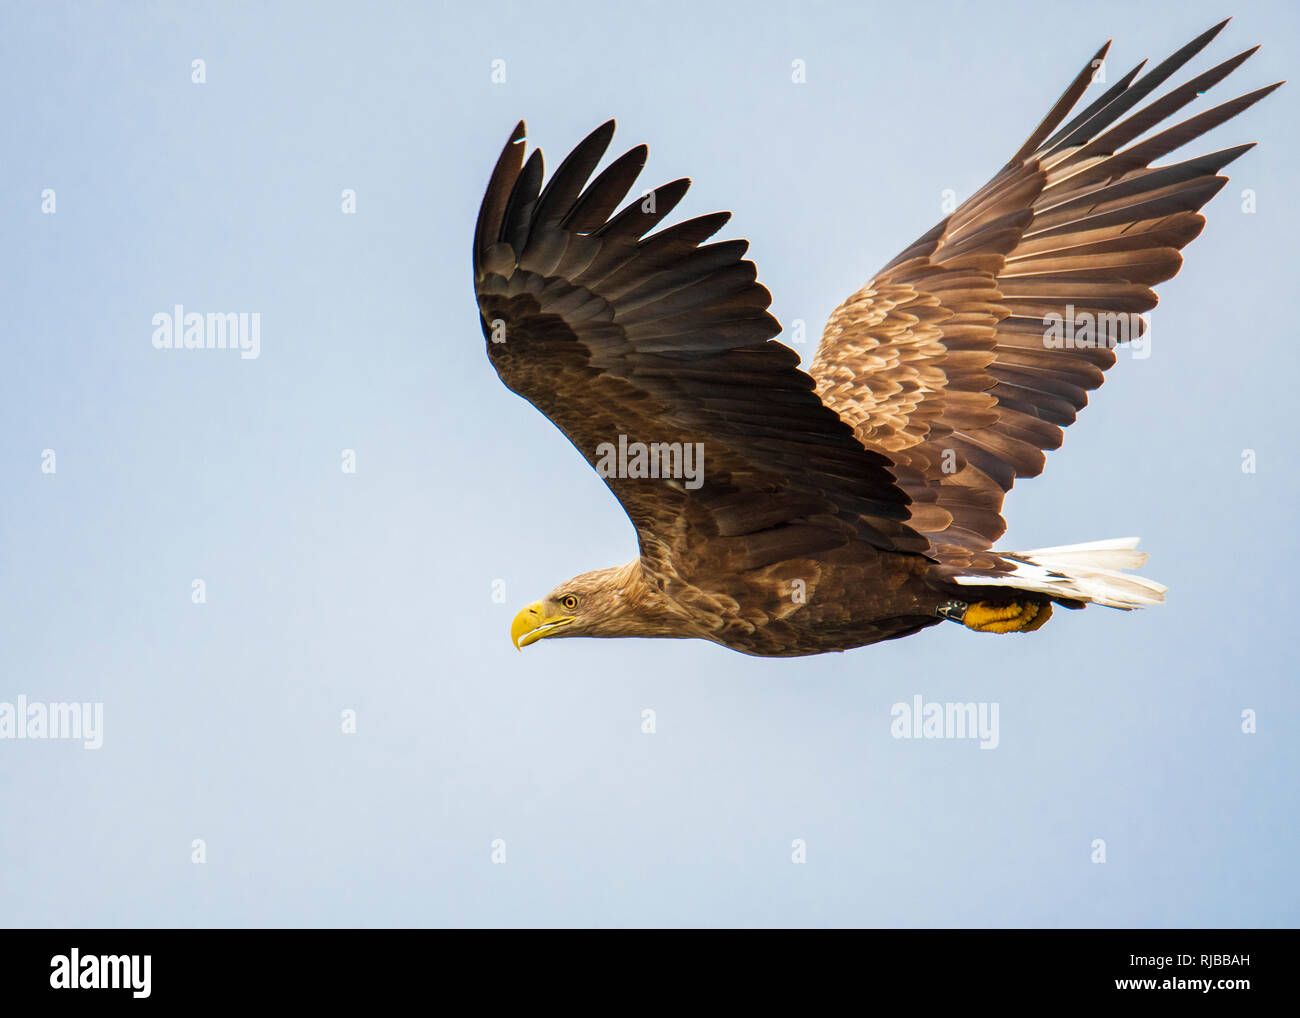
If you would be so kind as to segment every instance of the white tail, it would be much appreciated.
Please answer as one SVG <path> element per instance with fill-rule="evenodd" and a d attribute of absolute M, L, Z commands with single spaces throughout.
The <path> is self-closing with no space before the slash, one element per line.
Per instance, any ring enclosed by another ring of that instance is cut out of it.
<path fill-rule="evenodd" d="M 1166 586 L 1123 570 L 1141 568 L 1149 556 L 1136 550 L 1139 540 L 1135 537 L 1099 541 L 1020 552 L 1000 552 L 1001 556 L 1017 561 L 1013 572 L 1000 577 L 974 576 L 955 577 L 958 584 L 985 586 L 1004 586 L 1128 610 L 1163 603 Z"/>

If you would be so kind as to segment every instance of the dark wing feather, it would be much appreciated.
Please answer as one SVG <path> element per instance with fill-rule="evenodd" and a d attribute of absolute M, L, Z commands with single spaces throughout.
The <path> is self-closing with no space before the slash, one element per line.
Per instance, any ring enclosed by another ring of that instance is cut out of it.
<path fill-rule="evenodd" d="M 908 527 L 909 503 L 886 456 L 864 449 L 849 427 L 821 403 L 795 352 L 771 339 L 780 331 L 743 240 L 706 243 L 729 219 L 727 212 L 698 217 L 651 234 L 686 192 L 687 181 L 674 181 L 636 200 L 611 218 L 645 162 L 645 147 L 631 150 L 587 184 L 613 133 L 612 120 L 583 140 L 544 187 L 540 151 L 523 160 L 524 128 L 520 123 L 501 155 L 482 205 L 475 237 L 475 283 L 489 357 L 504 383 L 547 415 L 594 467 L 600 464 L 605 443 L 702 443 L 704 459 L 703 485 L 689 489 L 682 479 L 605 477 L 637 528 L 644 560 L 652 575 L 683 577 L 706 588 L 707 568 L 753 568 L 862 541 L 888 550 L 923 551 L 929 543 Z"/>
<path fill-rule="evenodd" d="M 1151 287 L 1175 275 L 1182 263 L 1180 249 L 1198 235 L 1205 221 L 1198 211 L 1226 182 L 1220 170 L 1252 146 L 1242 145 L 1157 168 L 1149 164 L 1251 106 L 1278 85 L 1249 93 L 1133 143 L 1239 66 L 1254 50 L 1233 57 L 1130 113 L 1222 30 L 1220 23 L 1139 78 L 1141 63 L 1062 127 L 1110 45 L 1102 48 L 1007 165 L 991 181 L 894 260 L 831 316 L 811 370 L 823 400 L 852 425 L 863 444 L 886 452 L 911 473 L 898 475 L 916 504 L 912 525 L 932 541 L 934 554 L 953 572 L 997 571 L 1000 562 L 988 550 L 1004 530 L 1002 500 L 1016 479 L 1041 473 L 1045 451 L 1054 449 L 1115 360 L 1114 343 L 1139 336 L 1157 299 Z M 1067 316 L 1093 315 L 1102 344 L 1092 348 L 1048 345 L 1049 316 Z"/>

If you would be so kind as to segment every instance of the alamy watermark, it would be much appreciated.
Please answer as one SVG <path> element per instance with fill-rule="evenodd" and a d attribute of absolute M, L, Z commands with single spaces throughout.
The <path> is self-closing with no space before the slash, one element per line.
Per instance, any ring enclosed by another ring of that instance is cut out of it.
<path fill-rule="evenodd" d="M 151 991 L 151 955 L 109 955 L 83 954 L 74 946 L 67 954 L 55 954 L 50 961 L 51 972 L 49 982 L 51 989 L 93 989 L 130 990 L 135 999 L 149 998 Z"/>
<path fill-rule="evenodd" d="M 25 695 L 20 694 L 14 702 L 0 701 L 0 740 L 82 740 L 85 749 L 100 749 L 103 743 L 103 702 L 83 703 L 29 701 Z"/>
<path fill-rule="evenodd" d="M 910 703 L 896 702 L 891 709 L 891 736 L 896 739 L 978 739 L 980 749 L 996 749 L 999 743 L 999 703 L 925 702 L 921 694 L 916 694 Z"/>
<path fill-rule="evenodd" d="M 153 331 L 151 341 L 154 349 L 239 349 L 241 359 L 257 359 L 260 355 L 260 312 L 185 312 L 183 304 L 175 304 L 171 312 L 157 312 L 152 319 Z"/>
<path fill-rule="evenodd" d="M 1144 359 L 1150 356 L 1150 322 L 1139 313 L 1099 311 L 1077 311 L 1073 304 L 1066 304 L 1064 315 L 1053 311 L 1043 316 L 1043 344 L 1048 349 L 1089 349 L 1100 348 L 1113 349 L 1121 343 L 1130 343 L 1133 359 Z"/>
<path fill-rule="evenodd" d="M 617 445 L 609 442 L 601 443 L 596 447 L 596 471 L 603 478 L 627 478 L 682 479 L 687 490 L 697 490 L 703 484 L 704 457 L 703 443 L 658 443 L 629 442 L 627 435 L 619 435 Z"/>

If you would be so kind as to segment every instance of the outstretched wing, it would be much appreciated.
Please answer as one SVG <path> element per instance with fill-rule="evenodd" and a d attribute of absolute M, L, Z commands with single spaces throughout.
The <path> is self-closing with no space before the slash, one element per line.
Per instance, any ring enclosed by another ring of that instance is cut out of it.
<path fill-rule="evenodd" d="M 577 146 L 542 189 L 543 163 L 538 149 L 524 162 L 524 124 L 517 125 L 498 162 L 479 213 L 473 252 L 475 284 L 489 358 L 505 384 L 548 416 L 606 481 L 637 528 L 644 562 L 655 576 L 690 575 L 708 567 L 753 568 L 863 540 L 883 549 L 923 551 L 929 544 L 907 526 L 910 500 L 897 483 L 886 456 L 863 448 L 847 425 L 821 403 L 795 352 L 771 339 L 780 331 L 743 240 L 704 244 L 729 218 L 729 213 L 708 214 L 650 234 L 684 195 L 689 181 L 678 180 L 646 193 L 613 216 L 645 163 L 646 147 L 631 149 L 588 183 L 614 132 L 610 120 Z M 682 462 L 668 452 L 670 478 L 609 475 L 616 464 L 635 475 L 637 446 L 702 449 L 702 477 L 685 477 Z M 620 440 L 631 454 L 618 465 Z"/>
<path fill-rule="evenodd" d="M 1252 146 L 1243 145 L 1166 166 L 1150 164 L 1249 107 L 1278 85 L 1249 93 L 1133 143 L 1239 66 L 1255 49 L 1235 56 L 1129 115 L 1132 110 L 1213 39 L 1226 22 L 1209 30 L 1139 79 L 1144 60 L 1068 123 L 1060 126 L 1087 88 L 1110 43 L 1100 49 L 1018 152 L 991 181 L 902 253 L 831 315 L 811 370 L 822 398 L 848 422 L 864 445 L 884 451 L 912 472 L 899 481 L 918 504 L 911 525 L 932 540 L 936 557 L 965 572 L 995 569 L 997 561 L 987 550 L 1005 530 L 1000 507 L 1015 479 L 1041 473 L 1045 450 L 1055 449 L 1115 358 L 1114 343 L 1137 337 L 1146 327 L 1140 315 L 1158 303 L 1152 286 L 1175 275 L 1181 265 L 1180 249 L 1198 235 L 1206 220 L 1197 212 L 1227 181 L 1218 171 Z"/>

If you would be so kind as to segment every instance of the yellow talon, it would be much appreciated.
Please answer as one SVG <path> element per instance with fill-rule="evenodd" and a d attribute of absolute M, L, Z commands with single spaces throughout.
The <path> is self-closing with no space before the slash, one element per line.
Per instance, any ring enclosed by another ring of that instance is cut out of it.
<path fill-rule="evenodd" d="M 975 631 L 996 633 L 1031 632 L 1041 627 L 1052 615 L 1052 605 L 1033 602 L 1015 602 L 1005 605 L 981 603 L 970 604 L 963 619 L 963 624 Z"/>

